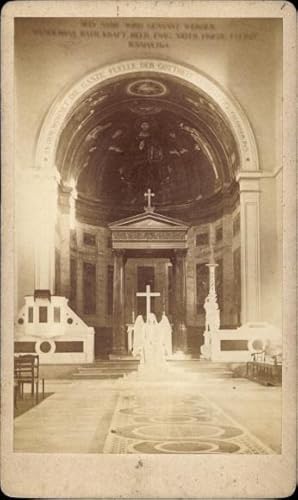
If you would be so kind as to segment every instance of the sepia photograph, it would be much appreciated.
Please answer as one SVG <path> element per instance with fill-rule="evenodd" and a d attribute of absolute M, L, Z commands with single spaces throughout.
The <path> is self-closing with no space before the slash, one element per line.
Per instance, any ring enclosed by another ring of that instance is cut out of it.
<path fill-rule="evenodd" d="M 45 462 L 59 455 L 61 461 L 71 454 L 75 461 L 83 454 L 86 461 L 109 455 L 136 455 L 133 475 L 143 468 L 148 456 L 206 460 L 209 454 L 224 459 L 248 455 L 267 458 L 282 457 L 285 389 L 284 370 L 288 365 L 285 322 L 285 242 L 285 206 L 286 202 L 284 162 L 284 20 L 282 15 L 241 15 L 202 14 L 194 7 L 218 2 L 191 2 L 186 14 L 167 15 L 167 2 L 160 1 L 156 11 L 145 2 L 142 10 L 120 12 L 124 2 L 53 2 L 57 4 L 82 4 L 79 11 L 68 9 L 59 16 L 48 2 L 23 2 L 24 15 L 7 11 L 13 32 L 10 118 L 13 132 L 9 148 L 12 163 L 3 163 L 10 176 L 10 203 L 13 214 L 10 292 L 12 327 L 3 333 L 10 338 L 7 350 L 11 417 L 11 455 Z M 285 2 L 285 15 L 296 17 L 291 5 Z M 139 488 L 134 498 L 154 490 Z M 195 493 L 184 484 L 185 498 Z M 98 8 L 92 16 L 84 4 Z M 287 478 L 284 491 L 291 491 L 291 481 Z M 107 7 L 107 13 L 100 15 L 100 4 Z M 254 2 L 281 6 L 283 2 Z M 291 227 L 297 224 L 292 212 Z M 290 459 L 289 474 L 295 469 Z"/>

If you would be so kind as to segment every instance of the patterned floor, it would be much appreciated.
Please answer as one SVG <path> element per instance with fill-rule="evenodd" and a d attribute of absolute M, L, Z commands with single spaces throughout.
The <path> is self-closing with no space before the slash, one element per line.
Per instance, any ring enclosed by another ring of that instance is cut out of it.
<path fill-rule="evenodd" d="M 229 374 L 206 371 L 202 368 L 198 373 L 187 373 L 182 369 L 170 370 L 161 377 L 159 373 L 147 377 L 142 373 L 131 374 L 124 379 L 112 380 L 46 380 L 46 390 L 53 394 L 14 420 L 14 451 L 25 453 L 111 453 L 208 454 L 224 453 L 247 454 L 279 454 L 281 450 L 281 387 L 268 388 L 244 379 L 234 379 Z"/>
<path fill-rule="evenodd" d="M 163 454 L 188 453 L 230 453 L 253 454 L 274 454 L 275 452 L 264 444 L 222 410 L 204 394 L 200 392 L 198 386 L 161 384 L 143 383 L 140 387 L 139 383 L 131 384 L 127 383 L 127 389 L 122 391 L 119 397 L 104 446 L 103 453 L 159 453 Z"/>

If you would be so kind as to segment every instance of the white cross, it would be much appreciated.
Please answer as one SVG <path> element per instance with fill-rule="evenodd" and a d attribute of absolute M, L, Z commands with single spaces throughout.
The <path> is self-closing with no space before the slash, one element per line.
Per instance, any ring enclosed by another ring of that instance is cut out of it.
<path fill-rule="evenodd" d="M 151 312 L 151 297 L 160 296 L 160 293 L 158 292 L 151 292 L 151 288 L 150 285 L 146 285 L 146 292 L 142 292 L 136 293 L 136 296 L 139 297 L 146 297 L 146 321 L 148 321 L 149 315 Z"/>
<path fill-rule="evenodd" d="M 148 198 L 148 203 L 147 207 L 144 208 L 149 209 L 151 209 L 152 208 L 151 203 L 151 198 L 155 196 L 156 195 L 152 192 L 151 191 L 150 187 L 145 194 L 144 192 L 145 199 L 146 198 Z"/>

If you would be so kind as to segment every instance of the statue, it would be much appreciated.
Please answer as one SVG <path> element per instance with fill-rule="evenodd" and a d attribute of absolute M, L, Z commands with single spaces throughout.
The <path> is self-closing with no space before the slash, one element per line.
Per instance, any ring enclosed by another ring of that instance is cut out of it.
<path fill-rule="evenodd" d="M 144 327 L 145 323 L 142 315 L 138 315 L 135 321 L 133 329 L 133 340 L 132 353 L 134 357 L 141 355 L 143 349 L 144 339 Z"/>
<path fill-rule="evenodd" d="M 166 312 L 163 312 L 161 321 L 160 321 L 158 326 L 163 343 L 164 348 L 166 356 L 172 356 L 172 328 L 168 319 L 165 313 Z"/>
<path fill-rule="evenodd" d="M 165 352 L 163 340 L 155 314 L 151 313 L 148 316 L 147 322 L 144 325 L 144 338 L 143 353 L 144 363 L 145 367 L 151 368 L 155 368 L 165 363 Z"/>
<path fill-rule="evenodd" d="M 206 313 L 205 326 L 205 330 L 206 332 L 211 331 L 211 332 L 218 331 L 220 327 L 220 313 L 218 305 L 216 298 L 216 296 L 214 297 L 210 295 L 208 295 L 205 300 L 204 307 Z"/>
<path fill-rule="evenodd" d="M 138 372 L 142 374 L 142 376 L 146 374 L 151 378 L 159 377 L 162 370 L 163 371 L 166 365 L 164 338 L 160 329 L 160 325 L 157 321 L 155 314 L 150 312 L 145 323 L 141 314 L 136 319 L 134 327 L 133 349 L 132 350 L 133 356 L 140 356 L 140 362 Z"/>
<path fill-rule="evenodd" d="M 205 322 L 204 343 L 200 348 L 202 356 L 206 359 L 212 359 L 212 335 L 220 330 L 220 312 L 217 300 L 217 296 L 215 286 L 215 270 L 218 264 L 215 263 L 214 258 L 214 251 L 212 246 L 211 248 L 211 263 L 206 265 L 209 269 L 209 291 L 208 295 L 205 300 L 204 307 L 206 315 Z"/>

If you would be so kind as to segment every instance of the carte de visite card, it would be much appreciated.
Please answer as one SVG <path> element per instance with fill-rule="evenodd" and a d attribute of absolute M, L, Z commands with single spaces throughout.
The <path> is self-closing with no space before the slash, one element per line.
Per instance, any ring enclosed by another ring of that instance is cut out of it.
<path fill-rule="evenodd" d="M 2 489 L 7 495 L 34 498 L 254 498 L 290 496 L 295 487 L 295 309 L 296 223 L 295 200 L 295 75 L 296 11 L 290 2 L 170 1 L 108 1 L 84 2 L 23 1 L 5 4 L 2 13 L 3 238 L 2 267 Z"/>

